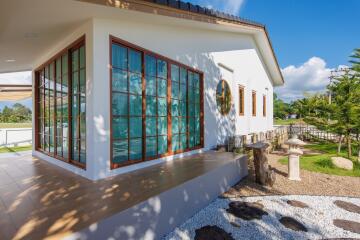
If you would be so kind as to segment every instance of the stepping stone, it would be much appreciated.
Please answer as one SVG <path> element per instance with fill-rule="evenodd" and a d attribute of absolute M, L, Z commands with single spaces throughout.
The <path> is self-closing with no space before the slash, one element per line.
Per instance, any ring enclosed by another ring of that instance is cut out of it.
<path fill-rule="evenodd" d="M 208 225 L 196 230 L 195 231 L 195 236 L 194 240 L 234 240 L 234 238 L 228 233 L 221 228 L 217 226 L 210 226 Z"/>
<path fill-rule="evenodd" d="M 288 204 L 294 207 L 303 208 L 308 208 L 310 207 L 306 204 L 300 201 L 294 200 L 288 200 L 287 203 Z"/>
<path fill-rule="evenodd" d="M 295 219 L 290 217 L 283 217 L 279 220 L 282 225 L 283 225 L 287 228 L 296 231 L 300 231 L 307 232 L 307 228 L 301 223 Z"/>
<path fill-rule="evenodd" d="M 263 215 L 268 215 L 268 213 L 262 209 L 265 207 L 260 203 L 238 202 L 239 201 L 235 202 L 230 202 L 229 207 L 229 209 L 227 209 L 227 212 L 232 214 L 237 217 L 247 221 L 255 219 L 261 219 Z"/>
<path fill-rule="evenodd" d="M 352 203 L 339 200 L 335 201 L 334 200 L 334 204 L 338 207 L 343 209 L 347 211 L 355 213 L 360 214 L 360 206 L 356 205 Z"/>
<path fill-rule="evenodd" d="M 345 220 L 344 220 L 337 219 L 333 220 L 333 223 L 336 227 L 344 229 L 344 230 L 359 234 L 360 234 L 360 223 L 358 222 L 351 221 Z"/>

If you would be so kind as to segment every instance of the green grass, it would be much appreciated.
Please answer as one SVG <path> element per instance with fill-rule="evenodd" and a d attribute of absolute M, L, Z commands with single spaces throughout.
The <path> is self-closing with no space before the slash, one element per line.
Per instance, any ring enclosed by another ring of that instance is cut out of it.
<path fill-rule="evenodd" d="M 29 146 L 25 146 L 11 147 L 0 147 L 0 153 L 7 153 L 16 152 L 27 151 L 32 149 L 32 147 L 30 144 Z"/>
<path fill-rule="evenodd" d="M 306 148 L 323 152 L 324 153 L 320 155 L 310 156 L 301 156 L 300 161 L 300 165 L 301 169 L 304 169 L 310 171 L 323 173 L 332 175 L 347 176 L 360 177 L 360 163 L 355 159 L 357 158 L 353 156 L 354 168 L 352 171 L 341 169 L 334 166 L 331 161 L 331 157 L 337 156 L 337 145 L 333 143 L 327 143 L 323 142 L 317 144 L 307 145 Z M 282 165 L 288 164 L 288 158 L 286 157 L 279 160 Z M 341 156 L 346 157 L 345 149 L 344 148 L 340 155 Z"/>
<path fill-rule="evenodd" d="M 32 123 L 30 122 L 28 123 L 0 123 L 0 128 L 32 128 Z"/>
<path fill-rule="evenodd" d="M 302 123 L 302 120 L 300 119 L 274 119 L 274 124 L 277 125 L 286 125 L 295 124 Z"/>

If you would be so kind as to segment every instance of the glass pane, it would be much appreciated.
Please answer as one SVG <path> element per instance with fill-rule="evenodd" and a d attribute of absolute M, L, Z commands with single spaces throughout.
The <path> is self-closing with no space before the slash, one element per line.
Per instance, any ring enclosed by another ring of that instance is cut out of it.
<path fill-rule="evenodd" d="M 195 103 L 195 116 L 198 117 L 200 116 L 200 104 L 199 103 Z"/>
<path fill-rule="evenodd" d="M 58 137 L 56 138 L 57 142 L 57 146 L 56 151 L 57 149 L 57 154 L 58 156 L 62 156 L 62 138 L 60 137 Z"/>
<path fill-rule="evenodd" d="M 125 141 L 117 141 L 113 143 L 113 162 L 116 163 L 121 163 L 128 160 L 128 140 L 123 140 Z"/>
<path fill-rule="evenodd" d="M 129 87 L 129 92 L 131 93 L 138 94 L 142 94 L 142 79 L 141 74 L 138 74 L 130 73 L 130 77 L 129 82 L 130 86 Z"/>
<path fill-rule="evenodd" d="M 193 86 L 194 82 L 192 81 L 194 81 L 193 78 L 193 73 L 189 71 L 188 74 L 188 86 L 189 88 L 193 88 Z"/>
<path fill-rule="evenodd" d="M 191 117 L 195 116 L 195 104 L 191 102 L 189 102 L 188 107 L 188 116 L 193 116 Z"/>
<path fill-rule="evenodd" d="M 177 151 L 179 150 L 180 143 L 179 139 L 179 135 L 173 135 L 172 138 L 172 151 L 176 152 Z"/>
<path fill-rule="evenodd" d="M 182 100 L 186 101 L 187 93 L 187 89 L 185 84 L 180 84 L 180 89 L 179 98 Z"/>
<path fill-rule="evenodd" d="M 157 138 L 155 137 L 150 137 L 146 138 L 146 156 L 148 157 L 152 157 L 157 155 Z"/>
<path fill-rule="evenodd" d="M 180 144 L 179 148 L 182 150 L 185 150 L 187 147 L 187 138 L 186 134 L 182 134 L 180 135 L 180 139 L 179 144 Z"/>
<path fill-rule="evenodd" d="M 155 96 L 156 96 L 156 78 L 154 77 L 147 77 L 146 80 L 146 95 Z"/>
<path fill-rule="evenodd" d="M 112 110 L 114 115 L 128 115 L 128 96 L 127 94 L 117 93 L 113 93 L 112 100 Z"/>
<path fill-rule="evenodd" d="M 78 52 L 79 54 L 78 50 L 76 50 L 72 52 L 72 71 L 77 71 L 79 67 L 79 56 Z"/>
<path fill-rule="evenodd" d="M 63 157 L 66 159 L 68 159 L 68 139 L 63 137 L 62 139 L 63 149 Z"/>
<path fill-rule="evenodd" d="M 145 74 L 149 76 L 156 76 L 156 59 L 153 57 L 149 55 L 146 55 L 145 60 Z"/>
<path fill-rule="evenodd" d="M 158 78 L 157 87 L 158 87 L 157 91 L 158 89 L 157 95 L 160 97 L 166 97 L 167 95 L 167 82 L 168 81 L 164 80 Z"/>
<path fill-rule="evenodd" d="M 172 94 L 171 97 L 175 99 L 179 99 L 179 83 L 177 82 L 172 82 L 171 88 L 172 92 L 171 90 Z"/>
<path fill-rule="evenodd" d="M 128 118 L 113 118 L 112 123 L 113 138 L 116 139 L 121 139 L 128 138 Z"/>
<path fill-rule="evenodd" d="M 86 117 L 85 113 L 81 113 L 80 116 L 80 138 L 86 138 Z"/>
<path fill-rule="evenodd" d="M 127 49 L 123 47 L 116 44 L 113 44 L 112 47 L 112 65 L 117 68 L 121 68 L 122 69 L 127 70 Z"/>
<path fill-rule="evenodd" d="M 189 126 L 189 132 L 192 133 L 195 131 L 195 118 L 191 117 L 189 119 L 188 117 L 189 124 L 188 128 Z"/>
<path fill-rule="evenodd" d="M 194 90 L 194 101 L 198 103 L 200 102 L 200 89 L 196 88 Z"/>
<path fill-rule="evenodd" d="M 155 116 L 156 114 L 156 104 L 157 102 L 155 97 L 146 97 L 146 115 L 151 116 Z"/>
<path fill-rule="evenodd" d="M 80 49 L 80 68 L 84 68 L 85 66 L 85 48 L 83 45 Z"/>
<path fill-rule="evenodd" d="M 85 69 L 81 69 L 83 70 L 80 70 L 80 76 L 79 80 L 80 86 L 79 90 L 81 93 L 85 93 L 86 91 L 86 82 L 85 73 Z"/>
<path fill-rule="evenodd" d="M 179 112 L 180 110 L 179 115 L 182 116 L 186 116 L 187 112 L 186 103 L 185 101 L 179 101 Z"/>
<path fill-rule="evenodd" d="M 142 73 L 141 72 L 142 65 L 141 60 L 141 53 L 133 50 L 129 50 L 129 70 L 132 72 Z"/>
<path fill-rule="evenodd" d="M 79 157 L 80 145 L 80 141 L 76 139 L 73 139 L 72 143 L 73 147 L 72 148 L 73 150 L 72 155 L 72 159 L 76 161 L 79 161 Z"/>
<path fill-rule="evenodd" d="M 68 55 L 66 54 L 62 56 L 62 74 L 65 75 L 68 71 Z"/>
<path fill-rule="evenodd" d="M 146 117 L 146 135 L 149 136 L 155 136 L 157 135 L 156 130 L 156 117 Z"/>
<path fill-rule="evenodd" d="M 158 153 L 159 155 L 164 154 L 168 152 L 168 147 L 167 136 L 159 136 L 158 139 Z"/>
<path fill-rule="evenodd" d="M 195 73 L 194 72 L 193 77 L 194 87 L 196 88 L 200 88 L 200 78 L 199 74 Z"/>
<path fill-rule="evenodd" d="M 78 72 L 74 72 L 73 74 L 72 81 L 72 93 L 75 94 L 79 91 L 79 87 L 78 76 L 79 76 Z"/>
<path fill-rule="evenodd" d="M 133 160 L 140 160 L 142 157 L 142 139 L 131 139 L 130 142 L 130 159 Z"/>
<path fill-rule="evenodd" d="M 186 133 L 187 131 L 187 118 L 185 117 L 181 118 L 180 119 L 180 123 L 179 121 L 180 127 L 180 133 Z"/>
<path fill-rule="evenodd" d="M 178 116 L 179 114 L 179 101 L 177 100 L 171 100 L 172 104 L 171 109 L 172 116 Z"/>
<path fill-rule="evenodd" d="M 59 77 L 60 79 L 62 73 L 61 66 L 61 58 L 57 58 L 59 59 L 56 59 L 56 77 L 57 81 L 59 81 Z"/>
<path fill-rule="evenodd" d="M 179 81 L 179 67 L 176 65 L 171 65 L 171 77 L 172 81 L 180 82 Z"/>
<path fill-rule="evenodd" d="M 186 84 L 187 82 L 187 70 L 183 68 L 181 68 L 180 71 L 180 81 L 182 84 Z"/>
<path fill-rule="evenodd" d="M 168 127 L 167 117 L 159 117 L 158 120 L 158 135 L 167 135 L 167 129 L 168 131 L 167 127 Z"/>
<path fill-rule="evenodd" d="M 132 117 L 129 119 L 130 129 L 130 138 L 141 138 L 142 136 L 142 118 L 140 117 Z"/>
<path fill-rule="evenodd" d="M 64 137 L 68 137 L 68 117 L 66 116 L 67 117 L 63 117 L 62 122 L 62 136 Z"/>
<path fill-rule="evenodd" d="M 141 116 L 142 114 L 142 96 L 134 95 L 130 95 L 130 115 L 135 116 Z"/>
<path fill-rule="evenodd" d="M 165 98 L 158 98 L 158 116 L 167 116 L 167 99 Z"/>
<path fill-rule="evenodd" d="M 66 116 L 67 118 L 68 114 L 68 97 L 66 96 L 67 97 L 63 97 L 62 100 L 62 116 Z"/>
<path fill-rule="evenodd" d="M 86 143 L 85 139 L 82 139 L 80 145 L 80 162 L 82 163 L 86 163 Z"/>
<path fill-rule="evenodd" d="M 128 75 L 126 71 L 124 71 L 117 69 L 113 69 L 112 76 L 112 90 L 115 91 L 120 91 L 127 92 L 128 90 Z"/>
<path fill-rule="evenodd" d="M 67 95 L 68 91 L 68 79 L 67 75 L 63 75 L 62 78 L 62 92 L 63 96 L 66 95 Z"/>
<path fill-rule="evenodd" d="M 193 148 L 195 145 L 195 138 L 193 134 L 190 134 L 189 139 L 189 148 Z"/>
<path fill-rule="evenodd" d="M 158 71 L 157 75 L 158 77 L 165 78 L 166 80 L 167 76 L 167 64 L 166 62 L 162 60 L 158 60 L 157 63 L 157 67 Z"/>
<path fill-rule="evenodd" d="M 174 134 L 179 133 L 179 118 L 175 117 L 172 117 L 172 133 Z"/>
<path fill-rule="evenodd" d="M 200 117 L 196 117 L 195 120 L 195 132 L 200 133 Z"/>

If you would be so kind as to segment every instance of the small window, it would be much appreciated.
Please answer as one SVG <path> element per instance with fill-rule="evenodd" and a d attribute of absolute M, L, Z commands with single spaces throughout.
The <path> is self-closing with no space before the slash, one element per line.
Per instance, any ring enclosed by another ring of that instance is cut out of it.
<path fill-rule="evenodd" d="M 216 97 L 217 105 L 219 110 L 222 115 L 226 115 L 229 113 L 231 106 L 231 92 L 228 84 L 225 80 L 221 80 L 218 84 L 217 86 Z"/>
<path fill-rule="evenodd" d="M 255 116 L 256 116 L 256 106 L 257 108 L 256 103 L 256 91 L 253 91 L 252 94 L 252 115 Z"/>
<path fill-rule="evenodd" d="M 263 95 L 263 116 L 266 117 L 266 95 Z"/>
<path fill-rule="evenodd" d="M 239 88 L 239 114 L 240 116 L 244 116 L 244 88 L 245 87 L 241 86 Z"/>

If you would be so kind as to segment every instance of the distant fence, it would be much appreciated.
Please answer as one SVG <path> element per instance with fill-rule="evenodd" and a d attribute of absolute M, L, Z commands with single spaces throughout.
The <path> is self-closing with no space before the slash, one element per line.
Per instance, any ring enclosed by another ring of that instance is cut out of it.
<path fill-rule="evenodd" d="M 22 146 L 31 145 L 32 143 L 32 128 L 3 128 L 5 129 L 0 129 L 0 146 L 5 147 Z"/>
<path fill-rule="evenodd" d="M 296 134 L 300 137 L 307 140 L 314 139 L 324 140 L 328 141 L 337 142 L 339 141 L 340 137 L 338 134 L 332 133 L 328 131 L 322 130 L 317 129 L 315 126 L 307 125 L 290 125 L 289 130 L 291 134 Z"/>
<path fill-rule="evenodd" d="M 235 149 L 245 149 L 247 144 L 255 143 L 261 141 L 270 143 L 273 149 L 280 148 L 283 143 L 289 138 L 289 127 L 287 126 L 274 126 L 274 130 L 270 130 L 265 132 L 254 133 L 246 135 L 236 135 L 228 138 L 227 145 L 227 149 L 228 151 L 232 151 Z"/>

